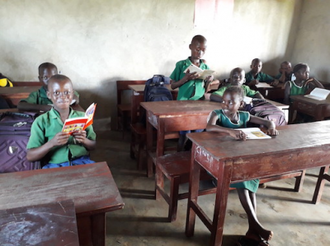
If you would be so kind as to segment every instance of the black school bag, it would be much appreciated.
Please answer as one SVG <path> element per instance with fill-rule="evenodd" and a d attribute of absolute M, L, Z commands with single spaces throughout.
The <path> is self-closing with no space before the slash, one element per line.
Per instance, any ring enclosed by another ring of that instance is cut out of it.
<path fill-rule="evenodd" d="M 170 84 L 170 78 L 166 77 L 162 75 L 154 75 L 154 76 L 146 81 L 144 92 L 144 100 L 145 102 L 154 101 L 166 101 L 173 100 L 172 94 L 170 90 L 164 85 L 169 84 Z"/>
<path fill-rule="evenodd" d="M 14 172 L 19 171 L 32 170 L 40 168 L 40 162 L 30 162 L 26 159 L 26 155 L 27 151 L 26 148 L 29 138 L 30 134 L 31 126 L 36 116 L 36 113 L 31 113 L 5 112 L 0 115 L 0 173 Z"/>

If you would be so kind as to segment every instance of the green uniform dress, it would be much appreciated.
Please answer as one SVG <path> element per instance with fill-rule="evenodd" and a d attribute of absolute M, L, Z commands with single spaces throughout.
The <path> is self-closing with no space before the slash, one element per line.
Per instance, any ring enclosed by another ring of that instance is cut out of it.
<path fill-rule="evenodd" d="M 197 100 L 203 97 L 205 92 L 204 83 L 205 82 L 201 79 L 194 79 L 196 80 L 191 80 L 179 87 L 179 91 L 178 93 L 177 100 Z M 177 81 L 181 80 L 185 75 L 184 71 L 189 67 L 192 63 L 188 57 L 186 60 L 183 60 L 176 63 L 176 66 L 170 77 L 172 80 Z M 204 70 L 209 68 L 201 59 L 200 62 L 200 68 Z"/>
<path fill-rule="evenodd" d="M 274 81 L 274 78 L 271 76 L 261 72 L 256 75 L 258 76 L 254 77 L 251 72 L 251 71 L 247 73 L 246 73 L 245 77 L 246 81 L 246 83 L 248 83 L 255 79 L 259 81 L 259 82 L 263 82 L 270 83 Z"/>
<path fill-rule="evenodd" d="M 27 149 L 37 148 L 43 145 L 47 142 L 51 140 L 57 133 L 62 131 L 63 126 L 63 122 L 61 121 L 60 114 L 53 107 L 51 110 L 43 114 L 36 118 L 32 125 L 31 130 L 31 135 L 27 145 Z M 47 155 L 49 158 L 49 163 L 54 163 L 54 164 L 66 162 L 83 156 L 89 155 L 89 151 L 83 146 L 74 142 L 73 136 L 70 136 L 67 144 L 60 146 L 56 146 L 51 149 Z M 86 138 L 92 140 L 96 140 L 96 135 L 93 129 L 92 124 L 85 129 L 86 133 Z M 68 118 L 74 118 L 86 116 L 84 112 L 76 111 L 70 108 L 70 113 Z"/>
<path fill-rule="evenodd" d="M 307 88 L 305 83 L 304 83 L 300 86 L 299 86 L 294 82 L 296 81 L 288 81 L 290 86 L 290 96 L 299 95 L 303 95 L 307 92 Z M 290 101 L 292 104 L 292 100 L 290 97 Z"/>
<path fill-rule="evenodd" d="M 246 128 L 248 123 L 250 119 L 250 113 L 243 111 L 238 111 L 238 122 L 236 123 L 231 122 L 231 121 L 224 113 L 222 109 L 212 111 L 218 116 L 219 121 L 216 123 L 220 126 L 228 128 L 234 128 L 232 129 L 239 128 Z M 243 188 L 255 193 L 256 193 L 259 185 L 259 179 L 255 179 L 255 180 L 244 181 L 239 183 L 231 184 L 230 187 L 237 188 Z"/>
<path fill-rule="evenodd" d="M 244 96 L 253 97 L 259 92 L 256 91 L 249 88 L 251 87 L 244 85 L 242 85 L 241 88 L 242 88 L 244 92 Z M 216 91 L 212 94 L 216 94 L 222 97 L 226 89 L 232 85 L 226 85 L 221 87 Z"/>

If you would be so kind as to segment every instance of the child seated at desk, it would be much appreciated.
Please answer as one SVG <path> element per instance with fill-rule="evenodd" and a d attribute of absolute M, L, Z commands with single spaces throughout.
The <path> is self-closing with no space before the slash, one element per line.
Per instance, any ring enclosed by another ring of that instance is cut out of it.
<path fill-rule="evenodd" d="M 287 61 L 285 61 L 281 63 L 280 67 L 279 72 L 274 78 L 279 80 L 280 83 L 284 84 L 285 82 L 295 80 L 295 77 L 292 71 L 292 67 L 291 62 Z"/>
<path fill-rule="evenodd" d="M 260 82 L 265 82 L 275 87 L 279 84 L 279 81 L 274 79 L 274 78 L 269 75 L 265 74 L 266 73 L 261 72 L 262 66 L 262 61 L 258 58 L 256 58 L 252 60 L 250 67 L 251 68 L 250 72 L 246 73 L 245 77 L 246 81 L 246 85 L 251 86 L 249 87 L 254 86 Z"/>
<path fill-rule="evenodd" d="M 47 96 L 47 85 L 50 78 L 54 75 L 58 74 L 58 72 L 57 68 L 54 64 L 47 62 L 41 64 L 38 69 L 38 74 L 39 74 L 38 78 L 41 83 L 43 83 L 43 86 L 37 91 L 31 93 L 28 98 L 24 99 L 21 100 L 18 105 L 18 109 L 24 111 L 47 111 L 49 110 L 53 107 L 51 106 L 52 102 Z M 75 90 L 74 92 L 72 106 L 73 106 L 77 105 L 76 109 L 80 109 L 82 107 L 78 106 L 79 102 L 79 95 Z"/>
<path fill-rule="evenodd" d="M 179 91 L 178 93 L 177 100 L 199 100 L 204 98 L 205 90 L 205 83 L 210 84 L 213 80 L 213 76 L 210 76 L 204 80 L 199 78 L 197 72 L 190 73 L 189 69 L 185 74 L 184 71 L 192 64 L 202 69 L 202 70 L 209 69 L 208 64 L 207 66 L 202 58 L 205 53 L 207 41 L 205 37 L 201 35 L 197 35 L 192 38 L 189 48 L 191 51 L 191 56 L 184 60 L 177 62 L 174 70 L 170 76 L 171 80 L 171 88 L 174 89 L 179 87 Z M 178 144 L 178 151 L 182 151 L 187 141 L 186 134 L 191 131 L 181 131 L 180 134 Z M 201 132 L 205 129 L 199 129 L 195 132 Z M 219 81 L 215 81 L 211 83 L 219 83 Z"/>
<path fill-rule="evenodd" d="M 49 79 L 48 84 L 47 96 L 51 100 L 53 107 L 47 112 L 39 116 L 33 123 L 31 129 L 31 135 L 27 147 L 27 159 L 30 161 L 39 161 L 46 157 L 50 161 L 42 168 L 51 168 L 92 163 L 95 163 L 89 157 L 89 151 L 95 148 L 96 142 L 96 135 L 91 124 L 84 130 L 75 132 L 71 135 L 62 132 L 63 124 L 66 119 L 86 116 L 84 112 L 76 111 L 70 107 L 73 97 L 73 86 L 71 80 L 67 77 L 63 75 L 54 75 Z"/>
<path fill-rule="evenodd" d="M 243 128 L 247 127 L 247 123 L 249 122 L 261 125 L 267 127 L 267 134 L 274 136 L 279 134 L 275 127 L 274 122 L 270 121 L 251 115 L 247 112 L 239 111 L 239 109 L 242 105 L 244 96 L 242 88 L 235 86 L 231 86 L 224 92 L 223 99 L 223 108 L 218 110 L 214 110 L 210 115 L 207 125 L 207 131 L 224 132 L 236 139 L 246 140 L 246 134 L 242 131 L 238 130 L 234 130 L 234 128 Z M 248 217 L 249 227 L 245 237 L 240 239 L 237 245 L 268 245 L 268 241 L 272 238 L 273 232 L 264 228 L 258 220 L 256 213 L 256 194 L 260 180 L 252 180 L 229 185 L 232 187 L 236 187 L 240 201 Z"/>

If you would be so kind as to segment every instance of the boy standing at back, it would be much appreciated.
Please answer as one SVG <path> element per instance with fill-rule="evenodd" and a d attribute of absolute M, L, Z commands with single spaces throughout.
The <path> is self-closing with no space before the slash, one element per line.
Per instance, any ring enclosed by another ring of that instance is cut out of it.
<path fill-rule="evenodd" d="M 66 119 L 82 117 L 86 114 L 83 112 L 73 110 L 70 106 L 73 99 L 73 86 L 71 80 L 67 77 L 63 75 L 54 75 L 49 79 L 48 84 L 47 97 L 51 100 L 53 107 L 47 112 L 39 116 L 33 123 L 31 129 L 31 135 L 27 147 L 27 159 L 30 161 L 39 161 L 46 157 L 50 161 L 42 168 L 51 168 L 94 163 L 94 161 L 89 160 L 89 150 L 95 149 L 96 143 L 96 135 L 91 124 L 84 130 L 74 132 L 72 135 L 62 132 L 63 125 Z"/>
<path fill-rule="evenodd" d="M 207 66 L 202 58 L 205 53 L 207 46 L 207 42 L 206 38 L 201 35 L 197 35 L 193 37 L 193 38 L 189 47 L 191 51 L 191 56 L 184 60 L 177 62 L 174 70 L 170 76 L 171 80 L 171 85 L 172 89 L 179 88 L 177 100 L 198 100 L 203 98 L 205 92 L 204 83 L 203 79 L 198 79 L 199 76 L 196 72 L 190 73 L 189 70 L 185 73 L 183 72 L 192 64 L 202 69 L 202 70 L 209 69 L 208 64 Z M 206 83 L 213 81 L 213 76 L 209 76 L 205 81 Z"/>
<path fill-rule="evenodd" d="M 23 99 L 19 102 L 18 107 L 19 110 L 32 111 L 47 111 L 49 110 L 53 107 L 51 106 L 52 102 L 47 96 L 47 87 L 49 79 L 54 75 L 58 74 L 58 72 L 57 68 L 54 64 L 47 62 L 41 64 L 38 68 L 38 78 L 39 80 L 43 85 L 39 90 L 34 92 L 30 93 L 29 97 L 25 99 Z M 78 105 L 79 101 L 79 94 L 75 91 L 72 105 Z"/>
<path fill-rule="evenodd" d="M 246 73 L 245 77 L 246 81 L 246 85 L 250 86 L 250 87 L 255 85 L 259 83 L 260 82 L 265 82 L 275 87 L 277 86 L 279 82 L 273 78 L 273 77 L 262 72 L 261 73 L 262 67 L 262 61 L 258 58 L 256 58 L 252 60 L 250 67 L 251 68 L 250 72 Z"/>

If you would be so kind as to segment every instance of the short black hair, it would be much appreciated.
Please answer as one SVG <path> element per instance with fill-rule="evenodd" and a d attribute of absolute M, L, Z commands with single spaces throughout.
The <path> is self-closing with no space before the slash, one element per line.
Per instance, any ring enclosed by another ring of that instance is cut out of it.
<path fill-rule="evenodd" d="M 254 58 L 251 63 L 251 65 L 257 62 L 260 63 L 261 61 L 262 60 L 258 58 Z"/>
<path fill-rule="evenodd" d="M 56 71 L 57 74 L 57 69 L 56 65 L 52 64 L 54 63 L 45 62 L 45 63 L 40 64 L 38 68 L 38 73 L 40 74 L 42 73 L 44 69 L 48 68 L 52 68 L 50 69 L 54 68 Z"/>
<path fill-rule="evenodd" d="M 195 35 L 192 39 L 191 43 L 196 42 L 196 41 L 200 43 L 205 43 L 207 41 L 205 37 L 201 35 Z"/>
<path fill-rule="evenodd" d="M 61 82 L 67 80 L 72 84 L 73 87 L 72 80 L 71 82 L 70 78 L 64 75 L 60 74 L 55 74 L 57 75 L 54 75 L 49 79 L 47 87 L 48 91 L 50 89 L 50 85 L 51 85 L 55 82 Z"/>
<path fill-rule="evenodd" d="M 295 73 L 299 71 L 299 70 L 303 68 L 307 68 L 308 66 L 308 64 L 306 63 L 299 63 L 295 65 L 293 69 L 293 73 Z"/>
<path fill-rule="evenodd" d="M 232 86 L 228 87 L 225 91 L 224 94 L 227 93 L 240 95 L 239 96 L 242 101 L 244 98 L 244 92 L 242 88 L 238 86 Z"/>

